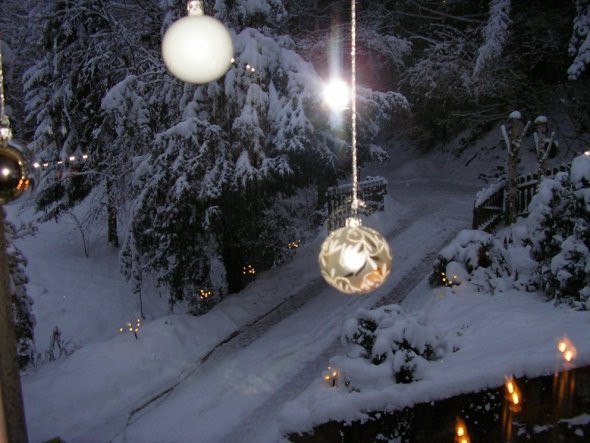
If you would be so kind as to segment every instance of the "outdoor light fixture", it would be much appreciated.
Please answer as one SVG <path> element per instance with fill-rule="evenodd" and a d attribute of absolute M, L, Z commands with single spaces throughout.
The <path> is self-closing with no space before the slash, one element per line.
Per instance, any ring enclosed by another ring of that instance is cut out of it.
<path fill-rule="evenodd" d="M 162 48 L 162 55 L 167 68 L 175 77 L 187 83 L 202 84 L 216 80 L 225 74 L 232 62 L 234 51 L 231 35 L 223 24 L 215 18 L 205 15 L 202 0 L 192 0 L 187 2 L 188 15 L 178 20 L 170 26 L 163 37 Z"/>
<path fill-rule="evenodd" d="M 391 270 L 392 255 L 389 247 L 384 237 L 375 230 L 362 226 L 361 219 L 357 217 L 358 210 L 362 203 L 358 198 L 357 143 L 356 132 L 356 27 L 356 1 L 352 0 L 351 5 L 352 27 L 351 32 L 352 48 L 351 52 L 352 72 L 351 92 L 352 114 L 352 197 L 351 205 L 352 217 L 348 218 L 345 226 L 332 232 L 323 243 L 319 255 L 319 263 L 321 275 L 333 287 L 346 294 L 365 294 L 379 287 L 385 280 Z"/>

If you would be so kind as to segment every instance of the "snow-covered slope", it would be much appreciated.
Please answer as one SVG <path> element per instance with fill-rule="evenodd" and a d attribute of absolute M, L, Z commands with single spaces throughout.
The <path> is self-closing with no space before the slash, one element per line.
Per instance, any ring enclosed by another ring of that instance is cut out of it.
<path fill-rule="evenodd" d="M 35 238 L 23 240 L 18 244 L 29 259 L 30 293 L 35 299 L 34 311 L 38 319 L 37 338 L 39 351 L 55 324 L 62 328 L 64 339 L 75 341 L 79 348 L 70 356 L 42 366 L 22 377 L 28 426 L 33 443 L 58 435 L 69 442 L 131 441 L 136 442 L 251 442 L 278 441 L 281 431 L 308 426 L 321 415 L 308 416 L 303 409 L 316 410 L 308 398 L 319 396 L 316 384 L 332 356 L 342 350 L 339 340 L 342 324 L 358 308 L 403 301 L 407 309 L 422 309 L 432 300 L 432 291 L 423 284 L 435 256 L 461 229 L 470 228 L 472 201 L 479 186 L 475 171 L 488 160 L 476 160 L 465 169 L 465 161 L 444 155 L 425 155 L 399 149 L 388 164 L 372 167 L 362 175 L 382 175 L 390 182 L 385 212 L 373 214 L 364 224 L 379 230 L 389 240 L 394 256 L 393 272 L 382 288 L 365 297 L 342 296 L 322 281 L 317 268 L 317 252 L 326 232 L 299 249 L 293 262 L 262 274 L 241 293 L 230 296 L 201 318 L 166 313 L 157 293 L 146 293 L 147 319 L 135 340 L 132 334 L 118 334 L 118 327 L 138 317 L 138 303 L 117 271 L 115 251 L 98 248 L 86 260 L 80 247 L 65 237 L 64 223 L 43 225 Z M 461 383 L 462 390 L 498 379 L 499 362 L 494 371 L 484 362 L 488 355 L 477 343 L 478 338 L 493 341 L 494 317 L 516 302 L 526 304 L 526 300 L 495 303 L 471 298 L 463 305 L 458 298 L 451 297 L 432 309 L 432 318 L 445 322 L 453 315 L 452 329 L 465 320 L 478 333 L 470 336 L 462 360 L 448 363 L 443 380 L 456 389 L 465 376 L 460 363 L 479 361 L 483 367 L 466 378 L 472 383 Z M 403 402 L 427 399 L 430 386 L 405 389 Z M 521 317 L 512 332 L 538 324 L 539 318 Z M 565 315 L 554 327 L 565 326 L 573 320 Z M 519 366 L 523 371 L 544 359 L 540 358 Z M 587 359 L 590 349 L 580 349 L 580 356 Z M 325 392 L 327 401 L 337 393 Z M 437 389 L 437 395 L 451 390 Z"/>

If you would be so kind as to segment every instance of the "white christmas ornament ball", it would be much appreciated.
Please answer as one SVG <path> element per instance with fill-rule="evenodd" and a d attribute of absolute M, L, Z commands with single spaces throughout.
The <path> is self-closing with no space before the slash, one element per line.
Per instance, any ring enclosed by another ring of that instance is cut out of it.
<path fill-rule="evenodd" d="M 330 285 L 342 292 L 349 294 L 366 294 L 378 288 L 385 280 L 391 270 L 392 256 L 390 249 L 385 239 L 375 230 L 361 226 L 346 226 L 331 233 L 326 239 L 322 245 L 319 256 L 319 262 L 321 274 Z"/>
<path fill-rule="evenodd" d="M 225 26 L 219 20 L 199 12 L 192 12 L 177 21 L 169 27 L 164 36 L 162 44 L 162 54 L 166 66 L 173 75 L 183 81 L 196 84 L 204 84 L 215 80 L 223 76 L 231 64 L 234 53 L 232 38 Z"/>

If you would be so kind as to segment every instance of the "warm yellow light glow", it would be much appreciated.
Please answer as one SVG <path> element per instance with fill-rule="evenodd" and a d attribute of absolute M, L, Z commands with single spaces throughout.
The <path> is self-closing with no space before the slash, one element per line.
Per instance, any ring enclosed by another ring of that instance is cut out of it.
<path fill-rule="evenodd" d="M 515 405 L 519 404 L 520 401 L 518 393 L 514 392 L 512 395 L 512 400 Z"/>
<path fill-rule="evenodd" d="M 514 391 L 514 384 L 513 386 L 512 382 L 508 382 L 506 386 L 509 393 L 512 394 Z"/>
<path fill-rule="evenodd" d="M 69 159 L 71 161 L 75 161 L 76 159 L 76 157 L 74 156 L 70 156 Z"/>
<path fill-rule="evenodd" d="M 577 350 L 573 343 L 569 339 L 568 337 L 563 337 L 558 343 L 558 349 L 562 355 L 565 361 L 569 363 L 576 358 L 577 354 Z"/>
<path fill-rule="evenodd" d="M 455 436 L 455 440 L 454 438 L 455 443 L 470 443 L 470 440 L 465 423 L 461 418 L 457 418 L 457 420 L 455 430 L 456 435 Z"/>

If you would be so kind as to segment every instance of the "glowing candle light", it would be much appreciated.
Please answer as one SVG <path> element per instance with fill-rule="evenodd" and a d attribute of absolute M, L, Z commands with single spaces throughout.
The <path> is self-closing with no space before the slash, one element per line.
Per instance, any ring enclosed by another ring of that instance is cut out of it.
<path fill-rule="evenodd" d="M 470 438 L 467 432 L 467 428 L 464 421 L 460 418 L 457 418 L 457 420 L 455 428 L 455 443 L 470 443 Z"/>

